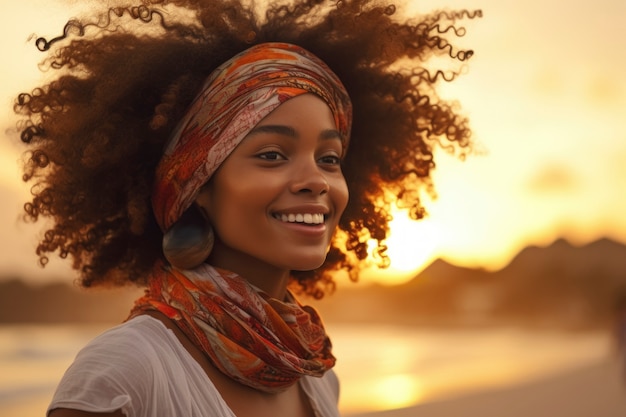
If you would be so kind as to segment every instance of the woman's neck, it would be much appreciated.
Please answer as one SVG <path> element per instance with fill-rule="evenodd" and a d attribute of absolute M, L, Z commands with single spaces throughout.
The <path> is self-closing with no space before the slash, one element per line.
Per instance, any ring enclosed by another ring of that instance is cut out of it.
<path fill-rule="evenodd" d="M 253 285 L 272 297 L 281 300 L 285 298 L 286 291 L 290 278 L 290 271 L 266 263 L 245 253 L 230 249 L 224 250 L 224 246 L 216 241 L 213 249 L 208 259 L 208 263 L 213 266 L 233 272 L 239 275 Z"/>

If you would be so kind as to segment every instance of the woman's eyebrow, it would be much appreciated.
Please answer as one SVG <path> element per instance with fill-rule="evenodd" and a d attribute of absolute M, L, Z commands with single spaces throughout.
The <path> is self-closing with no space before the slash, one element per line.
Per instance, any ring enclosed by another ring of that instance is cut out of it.
<path fill-rule="evenodd" d="M 290 137 L 297 138 L 298 136 L 297 132 L 291 127 L 284 125 L 260 125 L 262 126 L 257 126 L 251 130 L 248 134 L 249 135 L 259 134 L 264 133 L 277 134 Z"/>
<path fill-rule="evenodd" d="M 336 139 L 342 141 L 342 136 L 340 132 L 338 130 L 334 129 L 325 129 L 320 135 L 320 139 L 325 139 L 323 140 L 332 139 Z"/>
<path fill-rule="evenodd" d="M 296 138 L 299 136 L 295 129 L 289 126 L 283 125 L 262 125 L 256 127 L 249 132 L 248 135 L 251 135 L 264 133 L 277 134 L 289 137 Z M 337 139 L 341 141 L 342 137 L 339 131 L 335 129 L 325 129 L 320 133 L 319 137 L 324 140 L 331 139 Z"/>

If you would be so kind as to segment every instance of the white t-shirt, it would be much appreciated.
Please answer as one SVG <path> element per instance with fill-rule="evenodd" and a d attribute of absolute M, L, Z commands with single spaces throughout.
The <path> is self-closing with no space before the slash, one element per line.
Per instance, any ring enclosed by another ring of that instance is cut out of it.
<path fill-rule="evenodd" d="M 94 339 L 79 352 L 73 364 L 69 367 L 56 390 L 48 411 L 58 408 L 67 408 L 93 412 L 112 412 L 120 409 L 128 417 L 235 417 L 203 369 L 183 346 L 173 332 L 158 320 L 143 314 L 109 330 Z M 338 381 L 333 371 L 328 371 L 322 378 L 302 377 L 300 383 L 311 404 L 317 417 L 338 417 Z"/>

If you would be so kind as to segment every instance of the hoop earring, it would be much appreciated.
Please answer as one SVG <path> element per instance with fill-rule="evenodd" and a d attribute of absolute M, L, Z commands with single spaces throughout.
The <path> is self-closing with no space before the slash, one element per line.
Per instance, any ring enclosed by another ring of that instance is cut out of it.
<path fill-rule="evenodd" d="M 181 270 L 193 269 L 205 261 L 212 250 L 214 243 L 214 232 L 209 222 L 194 203 L 169 230 L 164 234 L 163 239 L 162 246 L 165 257 L 171 265 Z"/>

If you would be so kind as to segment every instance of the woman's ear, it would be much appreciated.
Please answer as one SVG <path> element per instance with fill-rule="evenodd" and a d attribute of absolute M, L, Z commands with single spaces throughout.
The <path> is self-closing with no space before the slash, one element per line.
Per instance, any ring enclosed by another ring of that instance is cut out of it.
<path fill-rule="evenodd" d="M 197 209 L 203 215 L 208 222 L 210 218 L 211 196 L 210 187 L 207 183 L 202 187 L 195 200 L 193 204 Z"/>

